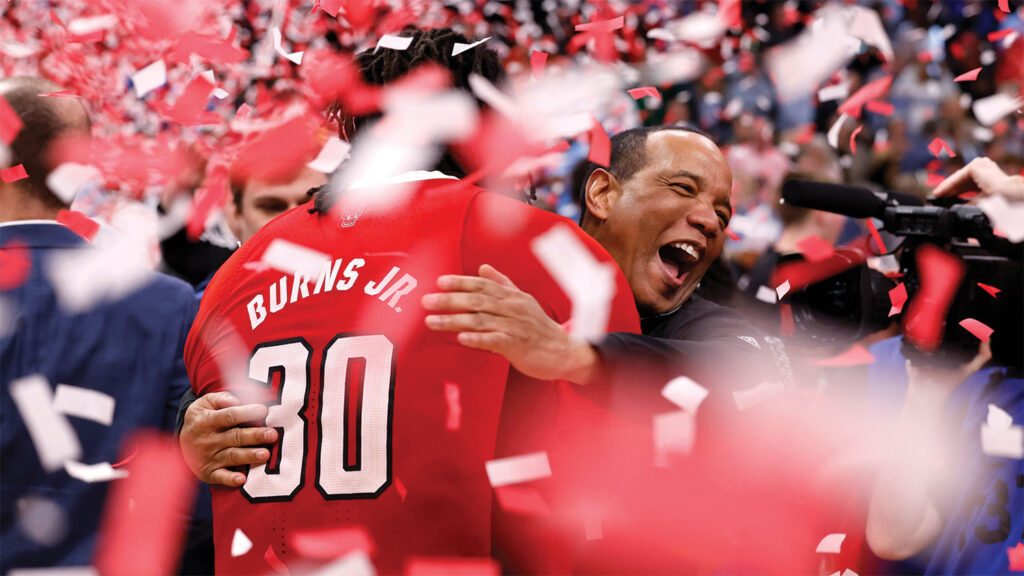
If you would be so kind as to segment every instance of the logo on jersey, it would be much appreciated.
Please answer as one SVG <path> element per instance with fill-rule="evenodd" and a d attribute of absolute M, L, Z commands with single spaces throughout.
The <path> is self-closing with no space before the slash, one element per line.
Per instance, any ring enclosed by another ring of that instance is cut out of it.
<path fill-rule="evenodd" d="M 349 228 L 354 226 L 363 213 L 364 209 L 362 205 L 355 206 L 347 207 L 341 210 L 341 228 Z"/>

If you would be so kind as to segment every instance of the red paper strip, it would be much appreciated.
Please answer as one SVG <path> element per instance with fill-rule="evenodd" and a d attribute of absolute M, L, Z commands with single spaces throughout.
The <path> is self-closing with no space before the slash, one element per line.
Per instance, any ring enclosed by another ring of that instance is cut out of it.
<path fill-rule="evenodd" d="M 967 318 L 959 322 L 959 325 L 983 342 L 988 342 L 993 331 L 993 329 L 978 320 L 971 318 Z"/>
<path fill-rule="evenodd" d="M 428 557 L 413 557 L 408 562 L 405 569 L 405 576 L 497 576 L 501 573 L 498 563 L 490 558 Z"/>
<path fill-rule="evenodd" d="M 730 228 L 726 228 L 726 233 L 730 240 L 735 241 L 741 241 L 741 237 L 737 234 Z"/>
<path fill-rule="evenodd" d="M 189 518 L 184 512 L 190 510 L 195 491 L 195 481 L 181 457 L 176 441 L 164 438 L 154 432 L 144 432 L 137 436 L 138 453 L 127 478 L 113 485 L 107 499 L 102 527 L 97 548 L 96 565 L 102 574 L 171 574 L 176 569 Z M 133 441 L 127 441 L 124 446 L 133 446 Z"/>
<path fill-rule="evenodd" d="M 226 170 L 219 168 L 213 168 L 207 178 L 206 184 L 196 192 L 193 198 L 192 212 L 186 225 L 187 236 L 193 241 L 197 240 L 203 233 L 210 215 L 223 204 L 228 192 L 228 184 Z"/>
<path fill-rule="evenodd" d="M 206 123 L 200 116 L 209 101 L 210 93 L 214 90 L 215 86 L 202 76 L 197 76 L 187 86 L 167 115 L 170 120 L 188 126 L 198 123 Z"/>
<path fill-rule="evenodd" d="M 589 132 L 590 149 L 588 155 L 588 160 L 596 164 L 607 168 L 610 163 L 610 139 L 598 120 L 595 117 L 592 121 L 592 126 Z"/>
<path fill-rule="evenodd" d="M 906 301 L 908 298 L 906 287 L 902 282 L 888 292 L 892 307 L 888 316 L 892 316 L 901 312 Z"/>
<path fill-rule="evenodd" d="M 407 489 L 400 479 L 396 475 L 395 480 L 395 487 L 402 501 L 405 502 L 408 493 Z"/>
<path fill-rule="evenodd" d="M 237 64 L 249 58 L 249 52 L 233 45 L 233 35 L 226 40 L 221 40 L 213 36 L 204 36 L 194 32 L 188 32 L 175 45 L 165 58 L 171 62 L 188 63 L 191 55 L 195 55 L 209 62 L 227 64 Z"/>
<path fill-rule="evenodd" d="M 720 23 L 727 28 L 743 28 L 741 0 L 719 0 L 719 4 L 717 16 Z"/>
<path fill-rule="evenodd" d="M 80 236 L 88 241 L 92 241 L 96 234 L 100 229 L 100 225 L 81 212 L 69 210 L 61 210 L 57 216 L 57 221 L 70 229 Z"/>
<path fill-rule="evenodd" d="M 943 182 L 946 178 L 940 174 L 929 173 L 926 182 L 926 186 L 931 187 L 937 186 Z"/>
<path fill-rule="evenodd" d="M 23 126 L 23 122 L 4 97 L 0 96 L 0 142 L 9 145 L 17 136 Z"/>
<path fill-rule="evenodd" d="M 530 62 L 532 74 L 535 79 L 539 79 L 543 73 L 546 62 L 548 58 L 548 53 L 537 51 L 532 51 L 530 58 Z"/>
<path fill-rule="evenodd" d="M 982 67 L 978 67 L 956 77 L 954 80 L 956 82 L 973 81 L 977 79 Z"/>
<path fill-rule="evenodd" d="M 575 32 L 611 32 L 615 30 L 620 29 L 624 26 L 624 16 L 621 16 L 611 19 L 575 25 Z"/>
<path fill-rule="evenodd" d="M 627 92 L 636 100 L 649 96 L 660 100 L 661 96 L 657 88 L 650 86 L 645 87 L 640 87 L 628 90 Z"/>
<path fill-rule="evenodd" d="M 319 560 L 324 560 L 338 558 L 354 551 L 362 551 L 371 556 L 375 553 L 375 545 L 372 538 L 364 526 L 345 526 L 341 527 L 319 530 L 304 530 L 291 533 L 288 538 L 291 549 L 304 557 Z"/>
<path fill-rule="evenodd" d="M 551 509 L 540 493 L 534 488 L 510 485 L 494 489 L 498 503 L 505 511 L 523 515 L 550 516 Z"/>
<path fill-rule="evenodd" d="M 998 0 L 998 6 L 1000 10 L 1006 13 L 1010 13 L 1009 2 L 1009 0 Z"/>
<path fill-rule="evenodd" d="M 17 165 L 6 169 L 0 170 L 0 180 L 7 183 L 12 183 L 29 177 L 22 163 Z"/>
<path fill-rule="evenodd" d="M 1017 32 L 1011 28 L 1005 29 L 989 33 L 987 36 L 988 41 L 993 43 L 997 41 L 1001 40 Z"/>
<path fill-rule="evenodd" d="M 890 103 L 882 101 L 871 101 L 866 103 L 865 108 L 869 111 L 873 113 L 885 116 L 891 116 L 894 111 L 894 106 Z"/>
<path fill-rule="evenodd" d="M 1002 290 L 993 286 L 978 282 L 977 286 L 988 293 L 993 297 L 996 297 Z"/>
<path fill-rule="evenodd" d="M 268 545 L 263 556 L 265 562 L 278 574 L 282 576 L 290 576 L 290 572 L 285 563 L 277 556 L 272 547 L 273 546 Z"/>
<path fill-rule="evenodd" d="M 863 125 L 858 125 L 853 131 L 850 136 L 849 144 L 850 144 L 851 153 L 855 155 L 856 153 L 856 138 L 861 132 L 863 128 Z"/>
<path fill-rule="evenodd" d="M 861 109 L 867 102 L 882 99 L 888 92 L 892 83 L 892 77 L 888 75 L 862 87 L 839 106 L 839 113 L 848 115 L 852 117 L 859 118 L 861 114 Z"/>
<path fill-rule="evenodd" d="M 956 153 L 952 149 L 942 138 L 935 137 L 928 146 L 929 152 L 934 156 L 938 157 L 943 149 L 945 150 L 950 158 L 956 157 Z"/>
<path fill-rule="evenodd" d="M 887 253 L 887 250 L 877 228 L 871 219 L 867 219 L 867 226 L 873 241 L 878 251 L 879 255 Z"/>
<path fill-rule="evenodd" d="M 829 258 L 834 254 L 834 247 L 828 242 L 817 236 L 810 236 L 801 240 L 797 243 L 797 247 L 806 260 L 813 263 L 820 262 Z"/>
<path fill-rule="evenodd" d="M 1015 547 L 1006 549 L 1007 553 L 1010 571 L 1019 572 L 1024 572 L 1024 543 L 1018 542 Z"/>
<path fill-rule="evenodd" d="M 26 245 L 15 238 L 0 248 L 0 291 L 10 290 L 22 285 L 27 278 L 32 266 L 31 255 Z"/>
<path fill-rule="evenodd" d="M 855 344 L 849 349 L 843 353 L 833 357 L 815 362 L 813 363 L 818 366 L 837 367 L 841 367 L 868 364 L 874 361 L 872 354 L 863 346 L 859 344 Z"/>
<path fill-rule="evenodd" d="M 911 302 L 904 317 L 904 335 L 917 347 L 925 351 L 934 351 L 941 341 L 944 328 L 945 317 L 956 293 L 964 273 L 964 263 L 957 257 L 931 244 L 924 244 L 916 250 L 915 254 L 920 278 L 920 287 Z"/>

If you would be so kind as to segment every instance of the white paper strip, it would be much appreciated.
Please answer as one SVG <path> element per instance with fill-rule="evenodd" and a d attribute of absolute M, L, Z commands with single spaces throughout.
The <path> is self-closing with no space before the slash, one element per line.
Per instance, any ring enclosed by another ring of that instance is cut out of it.
<path fill-rule="evenodd" d="M 274 26 L 271 31 L 273 47 L 276 53 L 282 57 L 287 59 L 297 65 L 301 64 L 302 57 L 304 52 L 302 51 L 288 53 L 283 49 L 282 40 L 282 34 L 279 27 Z"/>
<path fill-rule="evenodd" d="M 164 61 L 161 59 L 138 71 L 130 77 L 137 97 L 141 98 L 153 90 L 166 84 L 166 67 Z"/>
<path fill-rule="evenodd" d="M 100 180 L 102 176 L 99 170 L 93 166 L 70 162 L 61 164 L 48 175 L 46 181 L 47 187 L 59 198 L 69 206 L 83 186 L 91 182 Z"/>
<path fill-rule="evenodd" d="M 790 289 L 790 285 L 787 279 L 780 285 L 776 289 L 776 293 L 779 300 L 780 300 L 788 293 Z"/>
<path fill-rule="evenodd" d="M 351 146 L 350 144 L 335 136 L 331 136 L 320 151 L 315 159 L 306 165 L 312 169 L 325 174 L 332 174 L 348 156 Z"/>
<path fill-rule="evenodd" d="M 997 93 L 997 94 L 976 100 L 972 107 L 974 115 L 980 123 L 986 126 L 991 126 L 1007 115 L 1015 111 L 1024 104 L 1024 100 L 1004 93 Z"/>
<path fill-rule="evenodd" d="M 288 273 L 301 275 L 307 278 L 317 278 L 321 270 L 330 263 L 330 259 L 326 254 L 282 239 L 274 239 L 263 254 L 260 261 L 274 268 Z"/>
<path fill-rule="evenodd" d="M 839 84 L 827 86 L 818 90 L 817 94 L 818 100 L 821 103 L 830 101 L 847 99 L 849 92 L 849 85 L 845 81 Z"/>
<path fill-rule="evenodd" d="M 996 230 L 1004 234 L 1007 239 L 1014 243 L 1024 241 L 1024 202 L 1009 203 L 1004 196 L 991 196 L 977 202 L 978 207 L 986 214 Z"/>
<path fill-rule="evenodd" d="M 464 52 L 474 48 L 486 42 L 491 39 L 491 37 L 487 37 L 483 39 L 469 44 L 455 42 L 453 46 L 452 57 L 456 56 Z"/>
<path fill-rule="evenodd" d="M 495 488 L 508 485 L 533 481 L 551 476 L 551 471 L 546 452 L 538 452 L 524 455 L 492 460 L 485 463 L 486 470 L 491 486 Z"/>
<path fill-rule="evenodd" d="M 661 392 L 662 396 L 691 414 L 695 414 L 701 404 L 709 394 L 708 390 L 689 378 L 684 376 L 680 376 L 673 379 L 667 383 Z"/>
<path fill-rule="evenodd" d="M 826 136 L 828 144 L 834 149 L 838 150 L 839 146 L 839 136 L 842 129 L 843 125 L 849 117 L 847 114 L 842 114 L 830 128 Z"/>
<path fill-rule="evenodd" d="M 685 411 L 680 410 L 657 415 L 653 417 L 653 432 L 655 452 L 654 466 L 665 468 L 671 466 L 674 456 L 688 455 L 692 450 L 696 439 L 696 420 L 695 416 Z"/>
<path fill-rule="evenodd" d="M 840 533 L 826 535 L 819 543 L 816 549 L 815 553 L 839 554 L 841 550 L 841 546 L 847 535 Z"/>
<path fill-rule="evenodd" d="M 108 461 L 90 465 L 75 461 L 67 461 L 64 465 L 65 471 L 72 477 L 87 483 L 106 482 L 127 477 L 130 473 L 126 470 L 114 469 Z"/>
<path fill-rule="evenodd" d="M 74 429 L 65 417 L 52 409 L 53 396 L 48 382 L 43 376 L 33 375 L 16 380 L 10 384 L 9 392 L 25 424 L 44 469 L 51 472 L 61 468 L 66 461 L 78 459 L 81 455 L 81 447 Z"/>
<path fill-rule="evenodd" d="M 116 402 L 113 397 L 105 393 L 98 391 L 65 384 L 58 384 L 55 394 L 53 404 L 54 410 L 63 414 L 91 420 L 108 426 L 112 423 Z"/>
<path fill-rule="evenodd" d="M 1018 426 L 1011 426 L 1007 428 L 995 428 L 985 424 L 981 424 L 981 440 L 982 450 L 987 456 L 1017 459 L 1024 459 L 1024 427 Z"/>
<path fill-rule="evenodd" d="M 759 404 L 784 391 L 783 384 L 765 381 L 752 388 L 745 390 L 733 391 L 734 400 L 739 410 L 743 411 Z"/>
<path fill-rule="evenodd" d="M 755 298 L 760 301 L 770 304 L 775 304 L 777 296 L 776 292 L 769 287 L 763 285 L 758 288 Z"/>
<path fill-rule="evenodd" d="M 239 529 L 237 527 L 233 535 L 231 546 L 231 556 L 234 557 L 242 556 L 250 551 L 252 547 L 252 541 Z"/>
<path fill-rule="evenodd" d="M 413 39 L 412 37 L 405 37 L 390 35 L 383 35 L 378 41 L 375 48 L 375 51 L 381 48 L 384 48 L 396 50 L 405 50 L 410 46 Z"/>

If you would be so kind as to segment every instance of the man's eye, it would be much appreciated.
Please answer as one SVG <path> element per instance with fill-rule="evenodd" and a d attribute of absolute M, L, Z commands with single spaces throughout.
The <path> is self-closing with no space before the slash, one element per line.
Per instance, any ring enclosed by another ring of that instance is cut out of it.
<path fill-rule="evenodd" d="M 674 183 L 669 186 L 678 192 L 684 193 L 692 196 L 695 192 L 693 187 L 687 184 L 678 183 Z"/>
<path fill-rule="evenodd" d="M 261 203 L 256 206 L 259 210 L 270 213 L 283 212 L 287 207 L 284 203 Z"/>

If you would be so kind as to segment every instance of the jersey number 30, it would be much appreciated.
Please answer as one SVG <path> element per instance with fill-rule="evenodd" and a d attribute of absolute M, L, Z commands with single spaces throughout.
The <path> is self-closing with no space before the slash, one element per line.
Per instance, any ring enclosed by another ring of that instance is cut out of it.
<path fill-rule="evenodd" d="M 319 437 L 316 458 L 316 487 L 326 499 L 375 498 L 387 488 L 391 480 L 391 420 L 394 385 L 394 346 L 384 335 L 338 335 L 325 347 L 320 368 L 321 381 L 318 418 Z M 311 391 L 311 361 L 313 349 L 304 339 L 299 338 L 258 345 L 249 360 L 249 378 L 269 385 L 277 372 L 279 380 L 279 404 L 269 407 L 266 425 L 280 430 L 277 456 L 265 465 L 251 467 L 241 492 L 250 500 L 256 502 L 287 501 L 294 497 L 303 486 L 308 451 L 306 411 Z M 365 362 L 363 382 L 348 382 L 353 359 Z M 350 448 L 356 452 L 355 462 L 347 461 L 346 454 L 351 454 Z M 354 426 L 348 426 L 350 418 L 356 418 Z"/>

